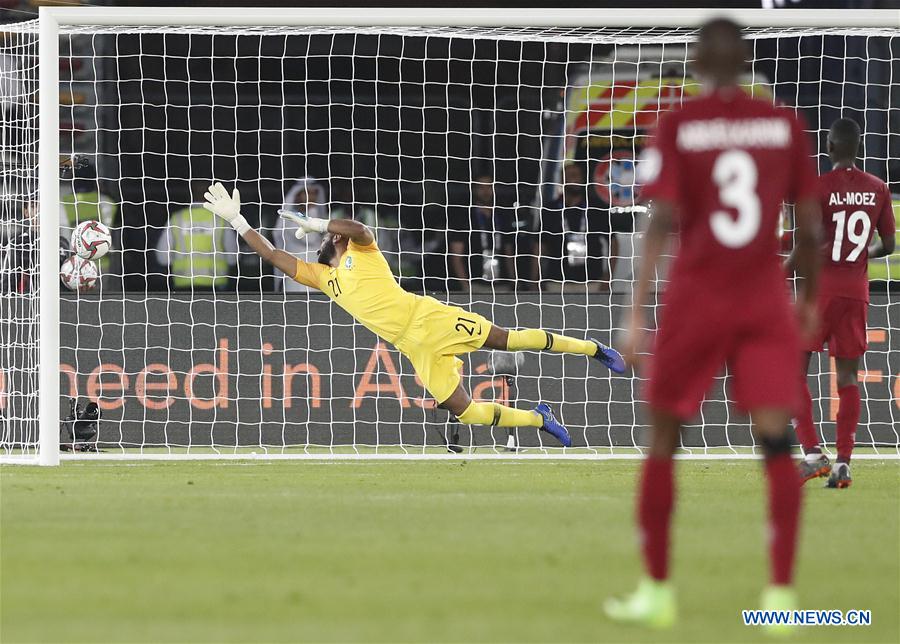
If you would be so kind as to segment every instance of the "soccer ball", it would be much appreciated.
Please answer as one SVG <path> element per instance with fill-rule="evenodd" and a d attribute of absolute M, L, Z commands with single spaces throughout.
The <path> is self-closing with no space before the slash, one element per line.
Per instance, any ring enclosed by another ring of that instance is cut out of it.
<path fill-rule="evenodd" d="M 71 238 L 71 249 L 80 258 L 89 260 L 102 258 L 110 250 L 112 243 L 111 234 L 107 226 L 98 221 L 91 220 L 83 222 L 76 227 Z"/>
<path fill-rule="evenodd" d="M 72 255 L 64 262 L 60 268 L 60 281 L 69 289 L 80 293 L 88 291 L 95 287 L 99 278 L 99 270 L 96 264 L 92 261 L 83 259 L 76 255 Z"/>

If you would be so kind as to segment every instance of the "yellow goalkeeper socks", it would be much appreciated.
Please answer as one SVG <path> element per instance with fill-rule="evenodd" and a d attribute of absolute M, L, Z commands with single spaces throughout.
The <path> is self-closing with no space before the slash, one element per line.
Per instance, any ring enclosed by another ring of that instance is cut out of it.
<path fill-rule="evenodd" d="M 592 356 L 597 352 L 597 345 L 590 341 L 577 339 L 552 333 L 537 329 L 524 329 L 520 330 L 510 330 L 508 334 L 507 351 L 532 350 L 543 350 L 560 353 L 568 353 Z"/>
<path fill-rule="evenodd" d="M 539 414 L 533 411 L 522 410 L 490 402 L 473 402 L 457 417 L 460 422 L 469 425 L 480 425 L 506 427 L 543 427 L 543 419 Z"/>

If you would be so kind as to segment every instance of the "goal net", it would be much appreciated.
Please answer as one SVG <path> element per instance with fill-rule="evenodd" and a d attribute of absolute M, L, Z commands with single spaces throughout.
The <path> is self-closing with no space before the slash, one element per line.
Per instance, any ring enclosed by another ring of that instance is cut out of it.
<path fill-rule="evenodd" d="M 203 191 L 214 179 L 241 190 L 244 217 L 281 247 L 314 262 L 317 239 L 298 240 L 277 211 L 285 207 L 318 216 L 352 217 L 369 224 L 403 287 L 476 311 L 503 327 L 536 327 L 615 344 L 632 285 L 646 211 L 635 203 L 635 163 L 660 114 L 700 93 L 689 63 L 694 27 L 523 27 L 219 26 L 212 11 L 207 24 L 133 25 L 134 14 L 102 9 L 80 15 L 42 8 L 46 16 L 69 17 L 44 29 L 59 47 L 41 41 L 38 21 L 9 26 L 0 44 L 0 100 L 2 104 L 2 325 L 0 339 L 0 450 L 7 457 L 34 456 L 42 433 L 51 446 L 72 399 L 99 405 L 100 419 L 73 438 L 71 422 L 59 429 L 64 450 L 115 456 L 239 455 L 446 454 L 448 441 L 471 454 L 501 454 L 512 444 L 519 454 L 603 456 L 640 455 L 648 441 L 640 376 L 617 376 L 582 358 L 529 352 L 521 365 L 485 351 L 465 356 L 464 383 L 478 400 L 502 400 L 524 409 L 548 401 L 572 434 L 574 446 L 566 451 L 538 431 L 459 426 L 427 396 L 408 361 L 321 295 L 283 279 L 200 207 Z M 856 117 L 865 132 L 862 166 L 900 191 L 900 125 L 896 69 L 900 55 L 900 28 L 880 26 L 756 27 L 748 29 L 754 62 L 745 79 L 746 92 L 797 107 L 807 121 L 820 167 L 825 168 L 824 132 L 839 115 Z M 874 262 L 868 350 L 860 372 L 862 414 L 856 440 L 861 452 L 898 456 L 900 345 L 897 263 Z M 701 456 L 755 454 L 747 419 L 730 410 L 727 373 L 722 375 L 682 437 L 686 453 Z M 114 250 L 97 263 L 102 275 L 95 289 L 77 294 L 55 284 L 58 239 L 89 218 L 111 226 Z M 825 443 L 833 443 L 837 402 L 834 367 L 825 355 L 813 360 L 809 378 L 818 429 Z M 38 93 L 38 65 L 43 83 L 59 82 L 58 123 L 38 106 L 54 98 Z M 58 365 L 38 324 L 58 315 Z M 789 249 L 791 222 L 786 208 L 784 246 Z M 59 396 L 47 384 L 58 378 Z"/>

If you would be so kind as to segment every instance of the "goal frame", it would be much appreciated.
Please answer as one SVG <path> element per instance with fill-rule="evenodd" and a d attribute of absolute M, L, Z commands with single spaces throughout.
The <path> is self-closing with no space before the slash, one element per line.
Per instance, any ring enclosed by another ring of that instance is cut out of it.
<path fill-rule="evenodd" d="M 439 8 L 410 9 L 394 8 L 188 8 L 94 7 L 44 7 L 39 7 L 39 170 L 40 240 L 57 239 L 59 224 L 59 40 L 60 26 L 86 25 L 149 26 L 342 26 L 397 27 L 420 26 L 496 27 L 692 27 L 712 15 L 729 17 L 748 27 L 900 27 L 900 10 L 797 9 L 741 9 L 719 10 L 697 9 L 665 9 L 643 12 L 627 9 L 504 9 L 494 8 L 459 10 Z M 37 457 L 11 459 L 3 457 L 3 461 L 51 466 L 60 464 L 59 431 L 59 332 L 60 316 L 57 248 L 53 244 L 41 243 L 39 258 L 40 297 L 37 304 L 40 322 L 39 373 L 39 436 Z M 374 455 L 301 454 L 277 456 L 283 458 L 436 458 L 432 455 L 410 453 L 396 456 Z M 249 455 L 166 454 L 155 458 L 253 458 Z M 151 455 L 109 454 L 90 458 L 145 459 Z M 614 454 L 553 456 L 549 458 L 611 458 Z M 483 455 L 478 458 L 525 458 L 525 456 Z M 898 454 L 872 456 L 872 458 L 898 458 Z M 724 455 L 703 455 L 699 458 L 720 458 Z M 737 459 L 748 456 L 736 454 L 723 456 Z"/>

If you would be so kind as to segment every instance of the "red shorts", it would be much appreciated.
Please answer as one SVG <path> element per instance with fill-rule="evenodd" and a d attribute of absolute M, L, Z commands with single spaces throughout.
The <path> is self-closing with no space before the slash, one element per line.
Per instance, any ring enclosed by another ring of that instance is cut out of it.
<path fill-rule="evenodd" d="M 730 389 L 738 409 L 745 411 L 762 408 L 783 409 L 792 412 L 798 409 L 800 400 L 801 345 L 795 316 L 787 300 L 774 299 L 768 306 L 749 306 L 745 303 L 727 301 L 707 303 L 683 298 L 681 302 L 672 302 L 665 305 L 650 367 L 647 397 L 650 406 L 684 420 L 693 417 L 698 411 L 714 379 L 726 365 L 731 376 Z"/>
<path fill-rule="evenodd" d="M 821 352 L 827 342 L 830 355 L 836 358 L 857 358 L 862 356 L 867 348 L 867 322 L 868 304 L 861 300 L 826 295 L 819 298 L 818 305 L 820 317 L 818 332 L 803 348 L 808 352 Z"/>

